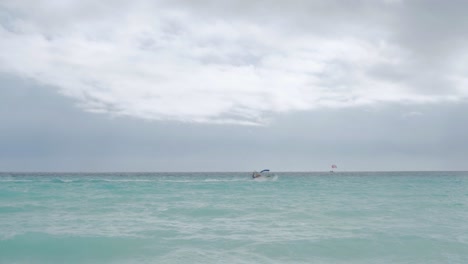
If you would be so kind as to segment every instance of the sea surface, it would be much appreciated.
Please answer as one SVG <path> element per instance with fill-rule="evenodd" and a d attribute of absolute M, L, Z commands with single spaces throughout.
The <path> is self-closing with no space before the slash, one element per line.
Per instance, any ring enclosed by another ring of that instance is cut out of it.
<path fill-rule="evenodd" d="M 468 263 L 468 172 L 343 172 L 329 173 L 305 172 L 301 173 L 279 172 L 270 178 L 252 180 L 249 172 L 223 173 L 109 173 L 104 174 L 36 173 L 0 173 L 0 263 L 374 263 Z"/>

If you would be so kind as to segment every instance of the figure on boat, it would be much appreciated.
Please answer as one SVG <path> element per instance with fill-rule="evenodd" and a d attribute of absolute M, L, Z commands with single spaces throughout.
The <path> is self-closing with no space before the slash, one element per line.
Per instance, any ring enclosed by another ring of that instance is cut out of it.
<path fill-rule="evenodd" d="M 265 177 L 269 177 L 271 176 L 266 174 L 271 170 L 267 169 L 265 169 L 259 172 L 255 171 L 252 174 L 252 178 L 256 179 L 255 178 Z"/>

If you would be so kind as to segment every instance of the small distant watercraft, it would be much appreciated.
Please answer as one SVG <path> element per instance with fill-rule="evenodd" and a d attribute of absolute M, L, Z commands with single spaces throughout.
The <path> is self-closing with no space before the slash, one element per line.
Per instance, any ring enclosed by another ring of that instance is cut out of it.
<path fill-rule="evenodd" d="M 337 169 L 337 165 L 333 164 L 334 165 L 331 165 L 332 170 L 329 172 L 334 173 L 334 169 Z"/>
<path fill-rule="evenodd" d="M 271 170 L 267 169 L 265 169 L 259 172 L 255 171 L 252 174 L 252 178 L 256 178 L 265 177 L 270 177 L 272 176 L 267 173 Z"/>

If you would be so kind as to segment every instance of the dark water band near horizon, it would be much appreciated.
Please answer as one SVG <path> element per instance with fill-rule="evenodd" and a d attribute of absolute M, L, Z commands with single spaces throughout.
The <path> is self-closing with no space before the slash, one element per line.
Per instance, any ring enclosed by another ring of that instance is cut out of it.
<path fill-rule="evenodd" d="M 272 172 L 275 176 L 267 179 L 252 179 L 249 172 L 171 173 L 0 173 L 0 263 L 468 263 L 468 172 Z"/>

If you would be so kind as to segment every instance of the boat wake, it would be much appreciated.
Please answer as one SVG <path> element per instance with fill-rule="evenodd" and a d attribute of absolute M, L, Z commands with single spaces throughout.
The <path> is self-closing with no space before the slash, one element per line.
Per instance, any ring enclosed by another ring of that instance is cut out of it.
<path fill-rule="evenodd" d="M 279 177 L 279 176 L 275 174 L 275 175 L 262 176 L 254 178 L 253 180 L 258 182 L 273 181 L 277 181 Z"/>

